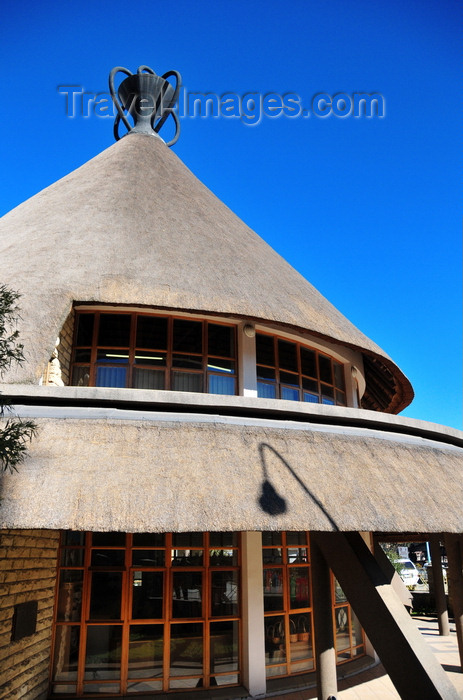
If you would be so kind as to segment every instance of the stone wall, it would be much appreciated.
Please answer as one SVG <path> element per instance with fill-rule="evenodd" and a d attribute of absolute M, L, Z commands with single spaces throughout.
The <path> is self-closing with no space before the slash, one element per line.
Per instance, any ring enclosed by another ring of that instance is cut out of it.
<path fill-rule="evenodd" d="M 59 532 L 50 530 L 2 530 L 0 534 L 0 698 L 11 700 L 44 700 L 47 696 L 55 583 Z M 11 641 L 15 605 L 37 600 L 37 610 L 36 631 L 17 641 Z"/>

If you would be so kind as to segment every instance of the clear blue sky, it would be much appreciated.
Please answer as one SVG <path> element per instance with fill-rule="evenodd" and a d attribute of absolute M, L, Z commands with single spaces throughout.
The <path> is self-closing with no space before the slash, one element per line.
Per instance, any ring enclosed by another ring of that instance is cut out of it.
<path fill-rule="evenodd" d="M 15 2 L 3 0 L 0 36 L 2 74 L 1 215 L 112 144 L 112 119 L 66 117 L 64 96 L 57 91 L 59 85 L 80 85 L 89 92 L 105 92 L 110 68 L 122 64 L 133 71 L 143 63 L 162 73 L 172 68 L 180 71 L 188 91 L 280 93 L 297 92 L 307 107 L 316 93 L 381 92 L 386 102 L 385 118 L 265 118 L 255 127 L 236 119 L 182 119 L 182 136 L 174 150 L 199 178 L 310 281 L 355 324 L 389 353 L 411 380 L 417 396 L 405 415 L 462 428 L 462 287 L 460 190 L 461 184 L 461 52 L 462 5 L 455 0 L 383 0 L 267 1 L 137 2 Z"/>

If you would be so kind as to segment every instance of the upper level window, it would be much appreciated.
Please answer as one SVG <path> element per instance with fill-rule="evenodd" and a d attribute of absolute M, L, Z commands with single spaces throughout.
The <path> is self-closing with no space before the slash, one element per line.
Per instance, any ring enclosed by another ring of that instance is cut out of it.
<path fill-rule="evenodd" d="M 258 396 L 265 398 L 276 398 L 334 405 L 346 405 L 346 393 L 345 389 L 343 365 L 330 357 L 303 345 L 270 335 L 259 333 L 256 336 L 256 353 Z"/>
<path fill-rule="evenodd" d="M 146 389 L 172 390 L 234 395 L 237 387 L 235 326 L 200 320 L 134 313 L 92 312 L 81 311 L 76 313 L 76 329 L 73 353 L 72 384 L 80 386 L 127 387 Z"/>

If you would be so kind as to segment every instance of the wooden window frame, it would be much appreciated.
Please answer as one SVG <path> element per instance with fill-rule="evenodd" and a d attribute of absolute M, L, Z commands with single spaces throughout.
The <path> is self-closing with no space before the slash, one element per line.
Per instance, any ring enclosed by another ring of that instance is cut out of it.
<path fill-rule="evenodd" d="M 274 365 L 259 364 L 256 351 L 257 385 L 264 384 L 275 387 L 276 398 L 281 399 L 283 388 L 297 389 L 299 396 L 299 401 L 304 402 L 304 393 L 318 395 L 318 402 L 313 403 L 327 404 L 323 400 L 323 387 L 327 387 L 333 391 L 333 404 L 327 405 L 334 405 L 347 406 L 347 397 L 344 364 L 328 354 L 303 343 L 260 330 L 256 334 L 256 338 L 260 335 L 269 337 L 273 339 L 273 348 L 275 361 Z M 283 341 L 292 344 L 296 347 L 297 371 L 287 370 L 280 367 L 278 341 Z M 315 353 L 316 376 L 302 374 L 301 349 L 309 350 Z M 323 382 L 320 377 L 319 357 L 329 358 L 331 365 L 331 383 Z M 259 366 L 268 369 L 275 371 L 275 381 L 268 380 L 259 378 Z M 339 365 L 342 370 L 343 388 L 337 387 L 335 377 L 335 365 Z M 303 378 L 317 382 L 317 392 L 303 388 Z M 294 376 L 296 384 L 290 385 L 280 379 L 283 372 Z M 343 396 L 343 401 L 339 400 L 338 394 Z"/>
<path fill-rule="evenodd" d="M 306 544 L 295 545 L 287 544 L 287 537 L 288 533 L 283 531 L 281 535 L 281 545 L 262 545 L 262 557 L 266 550 L 281 549 L 282 553 L 281 563 L 263 563 L 264 582 L 267 570 L 280 568 L 282 572 L 283 586 L 283 609 L 264 612 L 265 635 L 267 639 L 271 618 L 284 618 L 284 650 L 283 648 L 284 660 L 278 660 L 270 664 L 266 663 L 266 670 L 286 666 L 286 673 L 267 674 L 267 680 L 311 672 L 315 669 L 314 636 L 313 623 L 312 590 L 310 547 L 309 534 L 304 532 Z M 310 629 L 305 630 L 310 636 L 312 654 L 302 659 L 291 660 L 290 617 L 305 614 L 310 616 Z M 290 574 L 291 569 L 304 567 L 308 570 L 309 592 L 309 606 L 290 608 Z M 307 562 L 289 562 L 288 549 L 304 548 L 307 550 Z M 310 667 L 299 671 L 291 671 L 291 663 L 307 661 Z"/>
<path fill-rule="evenodd" d="M 75 694 L 65 693 L 64 697 L 87 697 L 93 680 L 85 677 L 87 632 L 89 628 L 108 626 L 121 626 L 121 648 L 120 679 L 97 680 L 99 686 L 119 685 L 119 691 L 115 695 L 132 695 L 136 697 L 137 693 L 128 691 L 129 682 L 154 682 L 162 680 L 160 690 L 143 691 L 150 694 L 173 692 L 179 689 L 169 687 L 173 679 L 192 679 L 202 683 L 198 689 L 212 687 L 209 679 L 236 675 L 237 681 L 220 687 L 232 687 L 240 684 L 242 677 L 242 629 L 241 538 L 240 533 L 236 533 L 236 545 L 211 546 L 210 533 L 202 533 L 202 546 L 173 545 L 173 533 L 165 533 L 164 546 L 133 545 L 133 534 L 125 534 L 125 545 L 117 546 L 95 545 L 91 542 L 93 533 L 86 532 L 83 546 L 65 545 L 64 538 L 66 533 L 62 531 L 60 540 L 50 673 L 50 696 L 60 697 L 59 686 L 75 686 Z M 147 675 L 146 678 L 129 678 L 130 629 L 134 625 L 163 625 L 163 641 L 162 678 Z M 202 624 L 203 661 L 201 673 L 184 674 L 177 676 L 170 674 L 170 636 L 172 624 Z M 90 619 L 91 591 L 93 574 L 97 571 L 120 572 L 122 576 L 120 619 Z M 133 618 L 133 612 L 134 572 L 162 572 L 163 587 L 162 618 Z M 238 667 L 236 671 L 211 671 L 211 625 L 216 622 L 230 622 L 238 624 Z M 202 577 L 201 602 L 201 615 L 197 617 L 175 618 L 172 605 L 174 572 L 200 572 Z M 53 680 L 54 661 L 59 628 L 78 626 L 80 631 L 76 680 Z M 238 609 L 236 614 L 222 615 L 213 615 L 211 594 L 212 574 L 221 571 L 228 572 L 233 571 L 238 578 Z M 79 620 L 58 620 L 58 611 L 61 571 L 83 571 L 83 579 L 81 605 Z M 92 554 L 93 550 L 124 550 L 124 566 L 92 566 Z M 200 550 L 204 552 L 202 566 L 172 566 L 174 550 Z M 138 550 L 164 551 L 164 566 L 144 566 L 132 564 L 133 552 Z M 235 564 L 218 565 L 211 563 L 211 554 L 218 550 L 231 550 L 236 553 Z M 81 565 L 70 565 L 63 562 L 63 551 L 72 549 L 82 551 L 84 556 Z M 108 694 L 94 691 L 94 695 Z M 195 687 L 184 689 L 194 691 Z"/>
<path fill-rule="evenodd" d="M 235 324 L 213 319 L 200 319 L 174 315 L 126 311 L 122 309 L 113 310 L 97 309 L 81 309 L 75 308 L 74 333 L 70 375 L 72 383 L 75 369 L 80 367 L 89 368 L 89 377 L 87 386 L 96 386 L 96 378 L 98 363 L 98 350 L 118 350 L 128 353 L 128 361 L 124 365 L 114 362 L 115 367 L 127 367 L 125 388 L 133 388 L 134 370 L 151 370 L 162 372 L 164 376 L 164 386 L 162 390 L 171 391 L 173 382 L 173 372 L 201 375 L 201 389 L 199 393 L 209 393 L 209 384 L 211 376 L 225 376 L 234 378 L 234 395 L 237 395 L 239 386 L 237 340 L 237 328 Z M 129 346 L 108 346 L 98 345 L 99 322 L 102 315 L 108 315 L 131 316 Z M 154 317 L 167 320 L 167 348 L 141 348 L 136 345 L 137 318 L 142 317 Z M 202 324 L 202 352 L 198 353 L 173 350 L 173 329 L 175 320 L 191 321 Z M 210 325 L 222 326 L 233 329 L 233 356 L 208 355 L 208 330 Z M 91 345 L 77 345 L 78 323 L 81 316 L 90 314 L 94 315 L 93 333 Z M 166 355 L 166 366 L 145 364 L 136 361 L 135 353 L 140 352 L 158 352 Z M 201 369 L 175 367 L 173 360 L 174 355 L 182 355 L 186 357 L 197 356 L 201 365 Z M 234 372 L 226 373 L 209 369 L 209 360 L 229 361 L 234 363 Z M 75 361 L 76 351 L 87 350 L 90 354 L 90 361 Z M 105 363 L 105 367 L 112 367 L 111 363 Z"/>

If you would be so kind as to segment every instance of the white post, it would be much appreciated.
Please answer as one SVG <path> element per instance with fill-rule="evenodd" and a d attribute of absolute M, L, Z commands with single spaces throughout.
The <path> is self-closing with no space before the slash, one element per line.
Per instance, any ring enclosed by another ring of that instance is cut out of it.
<path fill-rule="evenodd" d="M 256 349 L 256 343 L 255 336 L 252 335 L 252 325 L 249 323 L 245 323 L 238 326 L 239 338 L 239 371 L 240 381 L 239 394 L 243 396 L 257 397 Z"/>
<path fill-rule="evenodd" d="M 263 587 L 262 544 L 262 537 L 260 532 L 242 532 L 242 613 L 243 635 L 243 683 L 252 697 L 265 695 L 266 689 L 264 620 Z"/>

